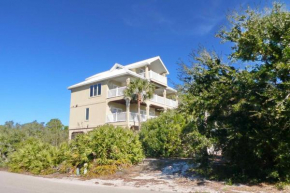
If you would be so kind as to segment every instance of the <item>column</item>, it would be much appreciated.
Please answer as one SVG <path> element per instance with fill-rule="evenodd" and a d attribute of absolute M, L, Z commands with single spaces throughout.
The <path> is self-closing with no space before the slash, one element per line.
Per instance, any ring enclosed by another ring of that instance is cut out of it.
<path fill-rule="evenodd" d="M 126 98 L 128 99 L 124 99 L 126 100 L 126 118 L 127 126 L 129 129 L 130 117 L 130 99 Z"/>
<path fill-rule="evenodd" d="M 146 120 L 150 119 L 149 118 L 150 112 L 150 103 L 147 102 L 146 105 Z"/>
<path fill-rule="evenodd" d="M 129 86 L 130 82 L 130 78 L 127 78 L 126 81 L 126 86 Z"/>
<path fill-rule="evenodd" d="M 163 94 L 164 100 L 164 104 L 166 104 L 166 89 L 164 89 Z"/>
<path fill-rule="evenodd" d="M 72 135 L 73 131 L 69 131 L 69 142 L 72 138 Z"/>
<path fill-rule="evenodd" d="M 147 79 L 151 78 L 149 76 L 149 67 L 147 66 L 145 66 L 145 78 Z"/>

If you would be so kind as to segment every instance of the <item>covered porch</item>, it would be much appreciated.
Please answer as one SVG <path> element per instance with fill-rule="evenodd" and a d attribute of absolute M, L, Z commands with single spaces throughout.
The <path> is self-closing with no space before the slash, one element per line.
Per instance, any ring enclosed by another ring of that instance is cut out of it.
<path fill-rule="evenodd" d="M 112 101 L 108 103 L 108 107 L 106 119 L 107 119 L 106 122 L 111 124 L 114 123 L 118 123 L 119 126 L 122 123 L 127 126 L 129 127 L 135 125 L 133 126 L 138 126 L 139 121 L 138 112 L 138 107 L 136 103 L 132 102 L 128 104 L 128 103 L 125 99 L 121 99 L 117 101 Z M 155 105 L 151 104 L 142 103 L 141 106 L 140 110 L 141 118 L 141 122 L 143 122 L 156 117 L 159 116 L 160 113 L 165 110 L 163 107 L 159 107 Z"/>

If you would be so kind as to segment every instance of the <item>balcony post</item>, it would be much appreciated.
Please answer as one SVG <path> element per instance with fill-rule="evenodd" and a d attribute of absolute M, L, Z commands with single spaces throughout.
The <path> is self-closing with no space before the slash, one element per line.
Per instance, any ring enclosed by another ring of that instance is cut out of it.
<path fill-rule="evenodd" d="M 163 94 L 164 100 L 164 104 L 166 104 L 166 89 L 164 89 Z"/>
<path fill-rule="evenodd" d="M 147 64 L 145 67 L 145 78 L 148 79 L 149 79 L 149 68 Z"/>
<path fill-rule="evenodd" d="M 126 86 L 129 86 L 130 82 L 130 78 L 127 78 L 126 81 Z"/>
<path fill-rule="evenodd" d="M 146 104 L 146 120 L 150 119 L 149 118 L 150 110 L 150 104 L 148 101 Z"/>
<path fill-rule="evenodd" d="M 128 98 L 124 100 L 126 100 L 126 120 L 127 126 L 129 129 L 130 115 L 130 99 Z"/>

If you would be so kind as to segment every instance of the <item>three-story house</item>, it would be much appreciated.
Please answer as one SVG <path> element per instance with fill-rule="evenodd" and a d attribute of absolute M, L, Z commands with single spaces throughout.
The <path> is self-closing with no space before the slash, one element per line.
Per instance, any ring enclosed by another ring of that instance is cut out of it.
<path fill-rule="evenodd" d="M 130 81 L 137 78 L 146 79 L 156 86 L 153 98 L 146 100 L 141 105 L 141 121 L 156 117 L 163 111 L 177 107 L 178 105 L 176 90 L 168 86 L 167 81 L 167 76 L 169 73 L 166 67 L 159 56 L 127 65 L 115 64 L 109 71 L 102 72 L 87 78 L 83 82 L 73 85 L 68 88 L 71 92 L 70 116 L 69 127 L 69 139 L 73 138 L 78 134 L 89 131 L 100 125 L 108 123 L 117 126 L 121 126 L 131 128 L 138 128 L 137 103 L 134 101 L 125 100 L 123 93 Z"/>

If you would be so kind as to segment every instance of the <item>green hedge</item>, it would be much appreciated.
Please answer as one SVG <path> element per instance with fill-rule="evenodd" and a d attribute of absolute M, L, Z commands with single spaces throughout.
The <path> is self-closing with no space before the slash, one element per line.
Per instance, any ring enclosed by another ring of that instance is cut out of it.
<path fill-rule="evenodd" d="M 144 156 L 141 144 L 139 140 L 139 136 L 128 129 L 117 127 L 110 125 L 103 125 L 86 134 L 80 135 L 69 143 L 65 143 L 61 144 L 57 147 L 42 142 L 38 139 L 32 138 L 22 142 L 18 149 L 9 155 L 8 165 L 10 170 L 14 172 L 30 172 L 34 174 L 46 174 L 58 171 L 62 173 L 71 172 L 75 172 L 76 167 L 83 169 L 84 164 L 88 163 L 88 175 L 102 175 L 116 172 L 117 170 L 131 165 L 136 164 L 144 159 Z"/>

